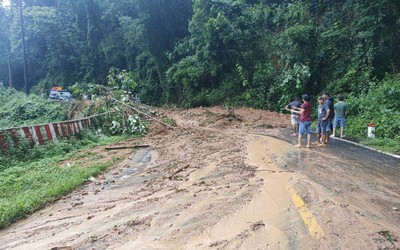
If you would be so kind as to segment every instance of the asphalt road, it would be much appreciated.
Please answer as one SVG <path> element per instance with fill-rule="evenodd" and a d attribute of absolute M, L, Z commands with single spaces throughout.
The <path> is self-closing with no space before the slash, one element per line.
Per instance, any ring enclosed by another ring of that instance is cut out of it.
<path fill-rule="evenodd" d="M 303 198 L 309 206 L 314 208 L 314 211 L 319 211 L 319 219 L 330 237 L 337 234 L 338 242 L 328 247 L 340 246 L 345 247 L 344 242 L 351 242 L 355 244 L 364 240 L 366 249 L 373 249 L 377 239 L 387 243 L 382 249 L 398 249 L 400 237 L 400 159 L 336 139 L 332 137 L 330 143 L 323 148 L 312 145 L 311 149 L 306 148 L 294 149 L 288 156 L 288 164 L 282 167 L 303 175 L 305 179 L 300 181 L 297 188 Z M 297 138 L 291 137 L 289 130 L 284 130 L 279 137 L 284 140 L 290 142 L 294 145 L 297 144 Z M 329 231 L 329 224 L 333 224 L 332 231 Z M 386 232 L 390 236 L 380 237 Z M 312 141 L 316 140 L 315 133 L 312 137 Z M 326 204 L 335 204 L 336 208 L 332 206 Z"/>
<path fill-rule="evenodd" d="M 400 177 L 400 158 L 396 158 L 386 154 L 368 149 L 361 146 L 357 146 L 350 142 L 345 140 L 340 140 L 336 138 L 330 138 L 330 142 L 324 149 L 323 147 L 323 152 L 334 155 L 341 158 L 346 161 L 354 161 L 360 163 L 364 163 L 363 166 L 370 169 L 371 171 L 375 171 L 379 170 L 389 174 L 393 174 L 398 177 Z M 291 137 L 288 129 L 282 131 L 282 133 L 278 138 L 292 143 L 297 144 L 297 137 Z M 312 134 L 312 142 L 316 142 L 316 134 Z M 303 146 L 306 141 L 304 136 L 303 139 Z M 314 146 L 314 150 L 318 149 Z"/>

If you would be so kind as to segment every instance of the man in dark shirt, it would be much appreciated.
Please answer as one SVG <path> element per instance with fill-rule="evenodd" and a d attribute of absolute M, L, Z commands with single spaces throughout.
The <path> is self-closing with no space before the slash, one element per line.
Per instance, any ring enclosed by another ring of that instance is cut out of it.
<path fill-rule="evenodd" d="M 325 104 L 329 107 L 330 113 L 327 120 L 328 125 L 327 128 L 329 130 L 325 131 L 328 133 L 332 131 L 333 130 L 333 126 L 332 122 L 334 117 L 334 111 L 333 113 L 334 107 L 334 101 L 332 97 L 330 96 L 329 92 L 324 92 L 323 96 L 325 99 Z M 328 135 L 325 139 L 325 143 L 329 143 L 329 137 Z"/>
<path fill-rule="evenodd" d="M 299 135 L 298 136 L 298 144 L 294 146 L 299 148 L 301 147 L 302 139 L 302 135 L 305 134 L 307 135 L 307 143 L 306 147 L 308 148 L 310 147 L 311 135 L 311 124 L 312 120 L 311 117 L 312 107 L 309 101 L 310 101 L 310 97 L 306 94 L 305 93 L 302 97 L 303 103 L 300 108 L 295 107 L 291 110 L 292 112 L 300 115 Z"/>

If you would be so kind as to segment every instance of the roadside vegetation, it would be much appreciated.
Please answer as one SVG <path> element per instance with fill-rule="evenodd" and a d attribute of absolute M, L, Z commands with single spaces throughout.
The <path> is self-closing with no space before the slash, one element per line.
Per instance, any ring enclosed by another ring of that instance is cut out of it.
<path fill-rule="evenodd" d="M 350 108 L 347 131 L 347 135 L 360 140 L 363 144 L 378 148 L 382 150 L 400 155 L 400 102 L 398 101 L 400 97 L 400 74 L 395 77 L 389 77 L 381 82 L 374 84 L 368 92 L 350 96 L 347 101 Z M 375 139 L 367 139 L 367 126 L 371 121 L 376 125 L 375 135 Z"/>
<path fill-rule="evenodd" d="M 68 109 L 64 107 L 59 103 L 53 102 L 47 98 L 33 94 L 28 96 L 21 92 L 14 89 L 2 87 L 0 85 L 0 128 L 9 128 L 24 125 L 34 125 L 65 120 L 68 114 Z"/>
<path fill-rule="evenodd" d="M 89 113 L 101 113 L 110 109 L 116 111 L 106 116 L 101 116 L 93 120 L 95 128 L 83 130 L 75 137 L 60 139 L 56 142 L 48 142 L 44 145 L 36 146 L 33 149 L 27 140 L 21 138 L 18 143 L 6 149 L 0 147 L 0 229 L 17 220 L 25 217 L 47 204 L 70 192 L 101 172 L 121 160 L 117 157 L 113 157 L 105 161 L 100 161 L 102 154 L 85 153 L 85 149 L 111 144 L 134 137 L 140 137 L 148 131 L 146 125 L 137 115 L 131 114 L 121 105 L 113 104 L 113 109 L 106 107 L 107 102 L 100 100 L 96 103 L 97 109 L 85 111 Z M 41 122 L 50 121 L 46 119 L 54 119 L 51 114 L 59 109 L 58 103 L 50 102 L 41 112 L 46 112 Z M 78 161 L 73 164 L 62 165 L 63 161 L 76 157 L 81 158 L 88 158 L 89 164 L 82 164 Z M 39 106 L 46 102 L 43 98 L 32 96 L 29 101 L 33 107 Z M 24 95 L 11 90 L 9 98 L 14 99 Z M 30 124 L 38 122 L 36 117 L 32 120 L 24 118 L 22 124 Z M 3 116 L 0 123 L 9 124 L 9 117 Z M 63 116 L 57 116 L 60 120 Z"/>
<path fill-rule="evenodd" d="M 358 0 L 319 1 L 215 0 L 173 0 L 169 1 L 125 0 L 116 2 L 111 0 L 89 0 L 59 1 L 37 0 L 26 2 L 23 9 L 27 44 L 27 61 L 30 67 L 27 86 L 24 86 L 22 65 L 21 31 L 18 5 L 14 0 L 9 8 L 0 6 L 0 82 L 8 86 L 42 95 L 55 85 L 70 89 L 78 96 L 90 92 L 97 93 L 108 82 L 110 87 L 114 83 L 107 77 L 111 74 L 123 75 L 133 80 L 125 85 L 145 103 L 152 105 L 170 105 L 184 107 L 211 106 L 215 105 L 246 106 L 263 109 L 281 111 L 291 98 L 307 92 L 314 101 L 326 89 L 334 98 L 344 94 L 350 105 L 348 135 L 361 140 L 366 137 L 366 127 L 369 122 L 375 122 L 377 139 L 366 143 L 376 145 L 388 143 L 390 151 L 398 152 L 398 124 L 399 110 L 392 106 L 398 102 L 393 89 L 399 83 L 400 55 L 400 6 L 397 0 L 362 1 Z M 14 109 L 8 113 L 10 120 L 16 122 L 22 117 L 14 117 Z M 17 107 L 22 110 L 29 104 L 25 103 Z M 59 118 L 65 114 L 55 112 Z M 26 115 L 37 114 L 29 111 Z"/>
<path fill-rule="evenodd" d="M 147 124 L 137 115 L 123 105 L 101 97 L 96 100 L 91 101 L 87 107 L 75 111 L 84 116 L 103 113 L 109 111 L 107 115 L 99 116 L 92 119 L 94 128 L 84 130 L 74 137 L 60 139 L 56 142 L 48 142 L 44 145 L 36 146 L 32 148 L 30 143 L 24 138 L 20 138 L 17 143 L 12 143 L 8 149 L 0 148 L 0 229 L 17 220 L 25 217 L 49 203 L 70 192 L 101 172 L 122 159 L 114 157 L 104 160 L 101 153 L 93 154 L 89 149 L 126 140 L 133 137 L 140 137 L 147 133 Z M 72 111 L 55 102 L 50 102 L 43 97 L 32 95 L 26 97 L 23 93 L 13 90 L 0 87 L 0 99 L 4 105 L 3 114 L 9 114 L 0 117 L 0 124 L 5 127 L 42 123 L 65 120 L 66 114 Z M 125 91 L 121 91 L 117 80 L 113 94 L 120 98 Z M 72 163 L 64 164 L 64 161 L 70 161 L 70 159 L 79 159 Z M 87 158 L 87 163 L 80 162 L 82 158 Z M 112 73 L 111 78 L 116 78 Z M 10 103 L 16 104 L 15 108 Z M 129 81 L 125 78 L 124 82 Z"/>
<path fill-rule="evenodd" d="M 50 143 L 30 149 L 28 144 L 21 144 L 8 155 L 0 155 L 0 229 L 19 219 L 24 218 L 38 209 L 43 207 L 48 203 L 56 200 L 61 196 L 66 194 L 88 181 L 88 178 L 95 176 L 121 159 L 117 158 L 113 158 L 103 163 L 96 163 L 98 155 L 89 155 L 92 159 L 92 163 L 85 166 L 79 164 L 65 165 L 61 165 L 61 162 L 76 157 L 78 152 L 86 152 L 82 149 L 87 149 L 104 145 L 112 144 L 127 138 L 126 136 L 103 136 L 102 139 L 92 131 L 87 130 L 80 134 L 83 140 L 79 140 L 75 138 L 63 140 L 56 143 Z"/>

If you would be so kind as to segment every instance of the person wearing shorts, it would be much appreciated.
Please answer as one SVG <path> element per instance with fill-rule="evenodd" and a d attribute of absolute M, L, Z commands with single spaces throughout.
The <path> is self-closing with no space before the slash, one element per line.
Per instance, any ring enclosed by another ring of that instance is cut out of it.
<path fill-rule="evenodd" d="M 317 146 L 325 146 L 326 137 L 328 137 L 329 125 L 328 121 L 330 112 L 329 106 L 324 102 L 326 102 L 324 98 L 325 97 L 319 97 L 318 102 L 319 103 L 318 108 L 318 112 L 317 133 L 317 140 L 316 142 Z"/>
<path fill-rule="evenodd" d="M 298 127 L 300 119 L 300 118 L 299 114 L 298 114 L 291 112 L 291 121 L 293 133 L 292 136 L 297 136 L 298 134 Z M 299 108 L 301 107 L 301 103 L 299 102 L 297 97 L 294 97 L 290 103 L 285 107 L 285 110 L 290 111 L 295 107 Z"/>
<path fill-rule="evenodd" d="M 310 98 L 307 94 L 303 94 L 302 97 L 303 103 L 300 108 L 295 107 L 291 110 L 292 112 L 300 115 L 299 131 L 298 138 L 298 144 L 294 146 L 299 148 L 301 147 L 302 141 L 302 135 L 305 134 L 307 135 L 307 143 L 306 147 L 308 148 L 310 147 L 311 135 L 311 124 L 312 120 L 311 117 L 312 107 L 310 103 Z"/>
<path fill-rule="evenodd" d="M 334 114 L 333 109 L 334 111 L 334 106 L 333 102 L 334 102 L 333 98 L 330 96 L 329 92 L 324 92 L 323 96 L 325 100 L 325 104 L 328 106 L 331 111 L 329 116 L 327 120 L 328 124 L 327 132 L 331 132 L 333 129 L 333 122 Z M 329 136 L 326 136 L 325 139 L 325 143 L 329 143 Z"/>
<path fill-rule="evenodd" d="M 335 137 L 336 131 L 337 126 L 340 125 L 340 137 L 343 138 L 344 136 L 344 130 L 346 122 L 347 112 L 347 105 L 344 101 L 344 97 L 342 96 L 339 97 L 339 102 L 334 105 L 334 112 L 335 116 L 333 126 L 333 130 L 332 137 Z"/>

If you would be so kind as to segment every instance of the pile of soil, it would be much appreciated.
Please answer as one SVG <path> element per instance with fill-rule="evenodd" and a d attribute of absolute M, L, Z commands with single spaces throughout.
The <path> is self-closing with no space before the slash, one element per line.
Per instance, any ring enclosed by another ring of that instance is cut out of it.
<path fill-rule="evenodd" d="M 161 110 L 161 112 L 165 113 L 169 116 L 174 118 L 177 122 L 185 126 L 195 125 L 193 126 L 205 127 L 209 126 L 218 128 L 221 127 L 248 127 L 257 128 L 257 127 L 270 129 L 271 128 L 287 128 L 290 124 L 290 116 L 286 114 L 281 114 L 274 112 L 249 108 L 226 109 L 220 106 L 216 107 L 206 108 L 202 107 L 188 110 L 177 110 L 173 111 L 167 110 Z"/>

